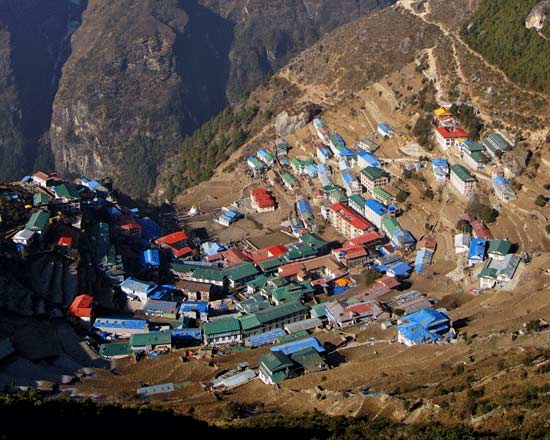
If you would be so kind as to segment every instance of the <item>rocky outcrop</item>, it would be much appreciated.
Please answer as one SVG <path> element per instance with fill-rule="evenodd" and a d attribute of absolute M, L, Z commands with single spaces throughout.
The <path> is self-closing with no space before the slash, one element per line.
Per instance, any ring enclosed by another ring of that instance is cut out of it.
<path fill-rule="evenodd" d="M 541 31 L 544 27 L 545 22 L 550 15 L 550 1 L 542 1 L 535 6 L 530 13 L 526 19 L 525 26 L 529 29 L 535 28 L 537 31 Z"/>

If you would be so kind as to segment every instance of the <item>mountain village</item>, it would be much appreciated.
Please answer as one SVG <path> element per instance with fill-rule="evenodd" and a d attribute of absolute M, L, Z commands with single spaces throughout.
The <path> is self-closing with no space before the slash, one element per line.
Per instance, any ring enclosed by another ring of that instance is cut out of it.
<path fill-rule="evenodd" d="M 388 160 L 376 155 L 381 140 L 399 136 L 388 123 L 380 122 L 376 132 L 349 145 L 321 119 L 313 119 L 310 129 L 318 139 L 310 156 L 295 156 L 287 140 L 278 139 L 245 160 L 249 176 L 256 183 L 246 198 L 221 208 L 211 221 L 227 229 L 255 213 L 271 213 L 280 210 L 274 188 L 296 201 L 280 231 L 284 241 L 260 247 L 247 240 L 227 242 L 190 235 L 183 223 L 171 220 L 170 207 L 155 220 L 118 199 L 109 182 L 80 178 L 70 182 L 56 175 L 39 171 L 3 189 L 4 205 L 27 223 L 11 224 L 4 209 L 2 238 L 10 241 L 23 260 L 46 254 L 61 255 L 63 261 L 52 269 L 58 271 L 50 295 L 29 306 L 38 314 L 58 318 L 65 316 L 95 353 L 106 360 L 155 358 L 171 351 L 181 352 L 182 360 L 217 356 L 269 346 L 256 365 L 243 362 L 207 385 L 213 388 L 231 389 L 257 378 L 269 386 L 295 376 L 337 367 L 331 354 L 338 347 L 320 342 L 326 331 L 342 336 L 342 344 L 353 344 L 356 332 L 373 325 L 393 334 L 387 340 L 407 345 L 456 343 L 459 332 L 445 308 L 439 307 L 436 299 L 416 289 L 411 277 L 424 273 L 438 251 L 438 244 L 428 229 L 423 237 L 416 237 L 401 225 L 399 216 L 415 207 L 400 193 L 392 194 L 387 186 L 397 177 Z M 459 198 L 474 198 L 478 179 L 489 173 L 494 195 L 504 204 L 517 197 L 499 160 L 514 145 L 500 133 L 490 133 L 479 143 L 472 142 L 448 109 L 440 108 L 433 112 L 433 131 L 440 157 L 423 155 L 404 164 L 403 174 L 429 173 L 437 186 L 450 186 Z M 458 219 L 461 229 L 453 238 L 458 278 L 468 269 L 478 279 L 464 294 L 480 295 L 486 289 L 511 287 L 530 255 L 502 237 L 496 237 L 476 213 L 466 213 Z M 174 383 L 149 385 L 137 391 L 139 396 L 174 391 Z M 10 339 L 5 339 L 1 355 L 4 363 L 14 351 Z M 322 238 L 328 225 L 338 234 L 335 240 Z M 193 206 L 185 217 L 190 219 L 199 214 L 200 208 Z"/>

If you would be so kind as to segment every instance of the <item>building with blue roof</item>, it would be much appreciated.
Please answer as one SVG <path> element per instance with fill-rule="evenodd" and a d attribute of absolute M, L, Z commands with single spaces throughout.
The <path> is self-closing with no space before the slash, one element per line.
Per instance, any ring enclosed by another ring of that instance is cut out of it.
<path fill-rule="evenodd" d="M 258 334 L 247 337 L 244 344 L 253 348 L 254 348 L 266 345 L 272 344 L 277 341 L 280 337 L 287 336 L 285 330 L 279 328 L 271 330 Z"/>
<path fill-rule="evenodd" d="M 394 133 L 393 129 L 386 123 L 380 123 L 377 128 L 378 133 L 382 136 L 392 137 Z"/>
<path fill-rule="evenodd" d="M 239 220 L 245 216 L 240 211 L 223 208 L 222 214 L 218 217 L 213 219 L 215 222 L 227 227 L 228 227 Z"/>
<path fill-rule="evenodd" d="M 147 320 L 137 319 L 115 318 L 99 318 L 94 321 L 93 327 L 101 332 L 114 335 L 120 337 L 129 337 L 133 334 L 139 334 L 148 332 Z"/>
<path fill-rule="evenodd" d="M 485 258 L 487 245 L 487 240 L 475 237 L 471 240 L 467 256 L 469 265 L 472 265 L 483 262 Z"/>
<path fill-rule="evenodd" d="M 147 301 L 149 295 L 155 290 L 157 286 L 155 283 L 142 281 L 135 278 L 130 277 L 123 281 L 120 285 L 121 290 L 131 299 L 135 300 L 136 299 L 144 303 Z"/>
<path fill-rule="evenodd" d="M 492 179 L 493 186 L 495 193 L 500 200 L 506 203 L 517 198 L 516 193 L 507 179 L 502 176 L 498 175 L 494 175 Z"/>
<path fill-rule="evenodd" d="M 435 176 L 438 181 L 444 181 L 448 178 L 450 170 L 449 165 L 446 159 L 440 158 L 433 158 L 432 161 L 432 169 Z"/>
<path fill-rule="evenodd" d="M 426 343 L 432 343 L 442 339 L 446 333 L 450 332 L 451 326 L 451 322 L 449 317 L 443 309 L 438 310 L 432 309 L 423 309 L 414 313 L 404 316 L 398 320 L 398 324 L 397 328 L 398 334 L 398 341 L 408 347 Z"/>
<path fill-rule="evenodd" d="M 312 348 L 319 353 L 324 353 L 326 350 L 320 343 L 316 337 L 310 337 L 303 339 L 294 341 L 284 344 L 272 347 L 269 349 L 273 352 L 280 352 L 286 355 L 291 355 L 297 352 L 307 349 Z"/>
<path fill-rule="evenodd" d="M 160 265 L 160 253 L 158 249 L 146 249 L 142 254 L 142 262 L 143 266 L 150 268 L 158 268 Z"/>
<path fill-rule="evenodd" d="M 375 167 L 379 167 L 382 165 L 381 164 L 377 157 L 373 154 L 369 152 L 365 151 L 359 151 L 357 154 L 357 164 L 360 168 L 361 169 L 365 168 L 369 166 Z"/>
<path fill-rule="evenodd" d="M 142 238 L 148 241 L 154 240 L 160 236 L 161 230 L 158 224 L 148 217 L 144 217 L 137 220 L 140 225 L 142 233 Z"/>
<path fill-rule="evenodd" d="M 319 162 L 323 164 L 326 163 L 331 156 L 329 149 L 326 148 L 318 145 L 317 150 L 317 158 Z"/>
<path fill-rule="evenodd" d="M 426 248 L 421 248 L 417 253 L 415 259 L 414 271 L 417 273 L 422 273 L 425 267 L 431 263 L 433 256 L 434 252 L 430 249 Z"/>
<path fill-rule="evenodd" d="M 372 223 L 379 229 L 382 229 L 382 223 L 383 219 L 389 217 L 393 217 L 394 213 L 390 212 L 386 206 L 382 203 L 374 199 L 366 199 L 364 205 L 364 210 L 363 215 Z"/>
<path fill-rule="evenodd" d="M 210 256 L 214 255 L 223 251 L 227 250 L 227 246 L 217 242 L 209 241 L 211 242 L 206 242 L 202 244 L 201 245 L 201 250 L 205 255 Z"/>
<path fill-rule="evenodd" d="M 411 268 L 408 263 L 404 262 L 405 261 L 400 261 L 387 267 L 387 275 L 391 276 L 395 278 L 403 279 L 408 277 L 411 271 Z"/>
<path fill-rule="evenodd" d="M 177 345 L 182 344 L 186 342 L 202 342 L 202 330 L 199 328 L 180 328 L 178 329 L 171 329 L 170 331 L 172 338 L 173 342 Z"/>

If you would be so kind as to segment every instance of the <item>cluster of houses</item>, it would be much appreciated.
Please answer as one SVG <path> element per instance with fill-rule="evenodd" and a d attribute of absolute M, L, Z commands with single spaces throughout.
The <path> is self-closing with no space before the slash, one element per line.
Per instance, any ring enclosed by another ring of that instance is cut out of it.
<path fill-rule="evenodd" d="M 492 234 L 488 227 L 475 217 L 471 215 L 465 214 L 462 219 L 470 224 L 472 233 L 464 232 L 460 233 L 455 236 L 455 250 L 456 254 L 466 254 L 466 259 L 468 267 L 478 267 L 483 265 L 481 270 L 478 275 L 481 289 L 493 288 L 497 287 L 504 288 L 512 281 L 517 272 L 523 257 L 512 253 L 513 244 L 507 240 L 501 239 L 494 239 Z"/>
<path fill-rule="evenodd" d="M 432 159 L 433 171 L 438 181 L 445 181 L 449 175 L 451 183 L 460 194 L 467 195 L 475 191 L 478 181 L 473 172 L 483 170 L 491 161 L 498 162 L 503 154 L 511 150 L 513 144 L 500 133 L 496 132 L 490 133 L 479 142 L 474 142 L 468 138 L 468 134 L 460 125 L 452 113 L 447 109 L 442 107 L 433 111 L 433 122 L 435 138 L 442 151 L 453 153 L 462 159 L 466 167 L 459 164 L 452 165 L 449 169 L 449 164 L 443 159 Z M 508 180 L 504 177 L 504 173 L 496 166 L 492 173 L 492 182 L 495 195 L 505 203 L 516 198 L 516 194 Z"/>

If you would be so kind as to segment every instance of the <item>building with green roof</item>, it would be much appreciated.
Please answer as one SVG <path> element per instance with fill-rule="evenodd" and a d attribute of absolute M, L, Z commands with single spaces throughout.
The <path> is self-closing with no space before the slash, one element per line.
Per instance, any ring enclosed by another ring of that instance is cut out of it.
<path fill-rule="evenodd" d="M 171 336 L 171 332 L 150 332 L 148 333 L 142 333 L 132 334 L 130 337 L 129 344 L 132 351 L 153 351 L 159 349 L 172 349 Z"/>
<path fill-rule="evenodd" d="M 347 203 L 348 199 L 346 192 L 344 188 L 338 185 L 328 185 L 323 187 L 323 192 L 324 190 L 325 195 L 331 203 Z"/>
<path fill-rule="evenodd" d="M 359 194 L 354 194 L 348 197 L 348 202 L 349 206 L 361 215 L 364 215 L 365 209 L 365 198 L 363 197 Z"/>
<path fill-rule="evenodd" d="M 325 370 L 327 366 L 324 360 L 314 348 L 310 347 L 299 351 L 291 355 L 290 358 L 296 363 L 307 373 L 317 372 Z"/>
<path fill-rule="evenodd" d="M 224 273 L 228 280 L 231 287 L 235 289 L 245 286 L 247 282 L 253 280 L 260 272 L 255 265 L 249 262 L 243 262 L 236 265 L 224 269 Z"/>
<path fill-rule="evenodd" d="M 477 183 L 477 179 L 466 168 L 459 164 L 451 165 L 450 172 L 450 180 L 453 185 L 461 194 L 465 195 L 469 193 L 474 191 Z"/>
<path fill-rule="evenodd" d="M 486 150 L 492 157 L 496 158 L 506 152 L 511 148 L 510 144 L 501 134 L 494 132 L 489 135 L 482 140 L 482 143 Z"/>
<path fill-rule="evenodd" d="M 33 196 L 33 206 L 36 208 L 43 208 L 48 206 L 49 202 L 49 198 L 46 194 L 40 193 L 34 193 Z"/>
<path fill-rule="evenodd" d="M 496 240 L 492 240 L 489 243 L 488 256 L 496 260 L 500 260 L 504 259 L 504 257 L 510 253 L 512 247 L 512 243 L 507 240 L 500 239 Z"/>
<path fill-rule="evenodd" d="M 32 231 L 41 234 L 43 233 L 48 225 L 50 217 L 50 213 L 45 211 L 41 210 L 33 212 L 30 218 L 25 227 L 26 230 Z"/>
<path fill-rule="evenodd" d="M 373 192 L 374 188 L 383 187 L 389 183 L 390 179 L 390 175 L 386 172 L 380 168 L 370 166 L 363 169 L 360 174 L 361 183 L 366 189 L 369 193 Z"/>
<path fill-rule="evenodd" d="M 276 351 L 272 352 L 270 351 L 260 357 L 259 364 L 260 364 L 259 373 L 259 377 L 265 384 L 274 384 L 298 375 L 295 363 L 287 356 L 281 352 Z"/>
<path fill-rule="evenodd" d="M 268 260 L 263 261 L 259 263 L 258 264 L 259 269 L 266 274 L 271 274 L 277 272 L 277 270 L 281 265 L 285 264 L 285 260 L 284 262 L 280 257 L 276 257 Z"/>
<path fill-rule="evenodd" d="M 226 317 L 211 321 L 205 324 L 203 330 L 205 344 L 232 344 L 242 342 L 240 321 L 234 316 L 232 317 Z"/>
<path fill-rule="evenodd" d="M 281 176 L 283 182 L 287 189 L 291 191 L 295 191 L 297 189 L 298 185 L 298 184 L 295 178 L 288 172 L 284 172 Z"/>
<path fill-rule="evenodd" d="M 269 307 L 246 316 L 239 318 L 243 327 L 242 328 L 244 338 L 278 328 L 283 328 L 286 324 L 299 321 L 306 317 L 308 308 L 298 301 L 294 300 L 290 300 L 278 305 Z"/>
<path fill-rule="evenodd" d="M 115 343 L 101 344 L 99 350 L 99 354 L 103 357 L 110 359 L 116 359 L 123 358 L 133 353 L 128 342 L 113 342 Z"/>
<path fill-rule="evenodd" d="M 388 192 L 384 189 L 381 187 L 375 187 L 372 192 L 373 198 L 381 203 L 388 205 L 394 202 L 395 200 L 395 196 Z"/>
<path fill-rule="evenodd" d="M 318 235 L 314 233 L 308 232 L 309 233 L 302 234 L 299 239 L 299 241 L 308 245 L 312 248 L 316 250 L 318 256 L 323 255 L 330 251 L 330 243 L 323 239 Z"/>

